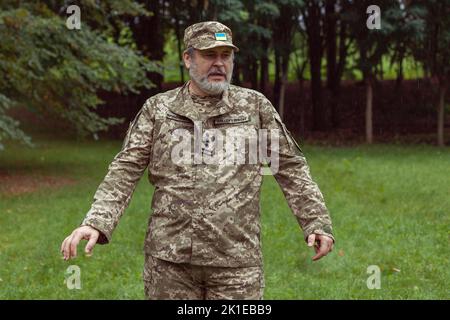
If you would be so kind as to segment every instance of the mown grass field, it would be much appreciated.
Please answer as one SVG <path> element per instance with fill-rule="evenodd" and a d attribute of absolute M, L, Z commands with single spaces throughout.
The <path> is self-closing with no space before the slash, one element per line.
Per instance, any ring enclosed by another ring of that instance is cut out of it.
<path fill-rule="evenodd" d="M 332 215 L 337 242 L 334 251 L 327 257 L 317 262 L 310 261 L 313 253 L 304 243 L 301 232 L 283 197 L 281 191 L 272 177 L 265 179 L 262 192 L 262 224 L 266 287 L 264 299 L 449 299 L 450 173 L 450 150 L 427 146 L 380 145 L 335 148 L 304 145 L 304 151 L 310 164 L 313 176 L 320 186 Z M 0 155 L 0 172 L 19 177 L 27 184 L 27 177 L 36 181 L 59 180 L 70 182 L 53 186 L 51 182 L 25 193 L 12 193 L 10 186 L 0 185 L 0 299 L 144 299 L 142 279 L 143 243 L 150 207 L 152 188 L 145 175 L 141 180 L 130 205 L 115 232 L 112 243 L 106 246 L 97 246 L 92 257 L 81 256 L 68 262 L 62 260 L 59 251 L 61 241 L 80 223 L 90 206 L 94 192 L 106 172 L 107 166 L 120 147 L 121 142 L 106 141 L 88 142 L 37 140 L 37 148 L 31 149 L 11 144 Z M 68 265 L 80 266 L 82 289 L 70 291 L 64 282 Z M 367 267 L 375 264 L 381 268 L 381 289 L 367 289 Z"/>

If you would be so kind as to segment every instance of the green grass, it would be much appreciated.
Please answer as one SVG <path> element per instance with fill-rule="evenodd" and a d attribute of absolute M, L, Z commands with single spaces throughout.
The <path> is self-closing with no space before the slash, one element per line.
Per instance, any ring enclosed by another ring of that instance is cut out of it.
<path fill-rule="evenodd" d="M 263 246 L 265 265 L 266 299 L 449 299 L 449 282 L 450 150 L 427 146 L 380 145 L 337 148 L 306 145 L 304 149 L 314 177 L 323 192 L 332 215 L 337 242 L 334 252 L 318 262 L 311 262 L 312 251 L 305 246 L 301 232 L 283 197 L 281 191 L 272 177 L 265 179 L 261 197 L 262 203 Z M 77 183 L 54 189 L 44 188 L 32 193 L 14 196 L 0 194 L 0 299 L 144 299 L 141 279 L 143 256 L 142 249 L 153 189 L 145 177 L 141 180 L 131 203 L 114 234 L 112 243 L 106 246 L 96 246 L 92 258 L 81 256 L 69 262 L 62 261 L 59 252 L 60 243 L 81 221 L 90 206 L 94 192 L 106 172 L 107 166 L 120 147 L 120 142 L 76 142 L 52 140 L 40 140 L 35 150 L 11 144 L 0 155 L 0 171 L 15 172 L 38 176 L 51 175 L 72 178 Z M 71 264 L 81 267 L 82 290 L 69 290 L 64 283 L 66 269 Z M 380 290 L 369 290 L 365 284 L 368 276 L 366 272 L 368 265 L 377 265 L 382 269 Z"/>

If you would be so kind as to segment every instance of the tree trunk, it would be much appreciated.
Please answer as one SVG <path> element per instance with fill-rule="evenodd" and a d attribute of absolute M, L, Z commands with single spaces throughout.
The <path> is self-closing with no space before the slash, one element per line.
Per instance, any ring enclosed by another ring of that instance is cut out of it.
<path fill-rule="evenodd" d="M 246 56 L 243 60 L 243 62 L 240 66 L 240 70 L 242 74 L 242 79 L 243 83 L 246 83 L 250 81 L 250 75 L 249 77 L 250 72 L 249 70 L 250 66 L 249 65 L 249 61 L 247 57 Z"/>
<path fill-rule="evenodd" d="M 445 106 L 446 84 L 443 80 L 440 84 L 439 91 L 439 98 L 437 126 L 437 140 L 438 146 L 443 147 L 445 144 L 444 138 L 444 134 Z"/>
<path fill-rule="evenodd" d="M 321 70 L 321 66 L 323 50 L 322 46 L 321 23 L 321 14 L 319 5 L 313 0 L 308 7 L 307 29 L 310 66 L 311 80 L 311 92 L 313 111 L 313 130 L 327 130 L 328 126 L 328 114 L 323 105 L 322 98 Z"/>
<path fill-rule="evenodd" d="M 265 94 L 266 92 L 267 85 L 269 81 L 268 73 L 269 61 L 266 55 L 261 59 L 260 70 L 260 80 L 259 91 Z"/>
<path fill-rule="evenodd" d="M 326 25 L 327 63 L 327 87 L 331 90 L 335 85 L 336 70 L 337 58 L 336 31 L 335 6 L 335 0 L 327 0 L 325 5 L 326 13 Z"/>
<path fill-rule="evenodd" d="M 286 52 L 285 52 L 282 58 L 281 65 L 282 69 L 280 94 L 279 101 L 279 113 L 282 120 L 284 119 L 285 109 L 285 91 L 288 80 L 289 60 L 290 54 Z"/>
<path fill-rule="evenodd" d="M 262 42 L 264 53 L 261 59 L 260 68 L 260 80 L 259 89 L 264 95 L 266 92 L 266 88 L 269 81 L 269 74 L 268 70 L 269 66 L 269 61 L 268 54 L 269 54 L 268 50 L 270 42 L 266 39 L 263 39 Z"/>
<path fill-rule="evenodd" d="M 275 78 L 273 90 L 273 101 L 277 110 L 279 110 L 278 108 L 279 98 L 280 96 L 281 80 L 280 76 L 281 72 L 281 64 L 280 60 L 281 60 L 280 54 L 278 50 L 275 50 Z"/>
<path fill-rule="evenodd" d="M 306 58 L 301 65 L 299 59 L 300 59 L 296 54 L 296 74 L 298 82 L 299 88 L 299 93 L 300 97 L 303 93 L 304 89 L 303 87 L 304 83 L 304 72 L 306 68 L 307 62 Z M 299 105 L 300 111 L 300 131 L 299 129 L 300 136 L 304 137 L 306 133 L 305 123 L 306 105 L 303 103 Z"/>
<path fill-rule="evenodd" d="M 383 63 L 383 59 L 381 58 L 380 58 L 379 63 L 377 66 L 378 70 L 376 71 L 378 71 L 379 79 L 382 80 L 384 79 Z"/>
<path fill-rule="evenodd" d="M 278 102 L 279 110 L 279 114 L 281 119 L 284 120 L 284 112 L 285 90 L 287 79 L 286 79 L 287 77 L 284 73 L 281 78 L 280 92 L 279 99 L 279 104 Z"/>
<path fill-rule="evenodd" d="M 240 77 L 241 73 L 241 70 L 239 62 L 235 60 L 234 63 L 233 73 L 232 82 L 233 83 L 238 86 L 240 86 L 242 85 Z"/>
<path fill-rule="evenodd" d="M 339 123 L 339 107 L 341 88 L 341 82 L 344 70 L 345 70 L 348 48 L 346 43 L 347 35 L 347 30 L 348 26 L 346 22 L 341 19 L 339 29 L 339 57 L 335 73 L 333 80 L 331 89 L 332 95 L 332 100 L 330 104 L 331 112 L 331 121 L 333 129 L 338 129 L 340 124 Z"/>
<path fill-rule="evenodd" d="M 373 111 L 373 91 L 372 80 L 371 78 L 367 78 L 365 82 L 366 84 L 366 110 L 365 115 L 366 137 L 366 141 L 369 145 L 373 143 L 373 117 L 372 119 Z"/>
<path fill-rule="evenodd" d="M 161 14 L 162 7 L 160 1 L 148 1 L 145 8 L 152 12 L 152 16 L 146 17 L 140 17 L 138 24 L 131 24 L 136 43 L 138 47 L 143 53 L 146 56 L 151 60 L 158 61 L 162 63 L 164 55 L 164 35 L 162 13 Z M 154 72 L 149 72 L 148 75 L 149 80 L 156 85 L 155 87 L 150 89 L 149 94 L 152 95 L 162 91 L 163 74 Z"/>
<path fill-rule="evenodd" d="M 180 78 L 182 83 L 184 83 L 185 82 L 184 77 L 184 69 L 182 53 L 181 38 L 179 22 L 179 20 L 178 16 L 175 16 L 175 32 L 177 40 L 177 47 L 180 64 Z"/>
<path fill-rule="evenodd" d="M 320 76 L 321 68 L 321 63 L 318 59 L 313 57 L 314 54 L 310 56 L 311 66 L 311 90 L 313 113 L 313 130 L 326 130 L 328 126 L 327 125 L 327 116 L 325 111 L 323 107 L 322 97 L 322 93 L 321 74 Z"/>
<path fill-rule="evenodd" d="M 404 57 L 402 53 L 400 57 L 399 57 L 397 74 L 396 83 L 395 88 L 396 86 L 396 90 L 400 89 L 404 78 L 403 73 L 403 63 Z"/>
<path fill-rule="evenodd" d="M 339 93 L 338 95 L 339 78 L 337 62 L 337 50 L 336 15 L 335 8 L 336 0 L 327 0 L 325 5 L 326 19 L 326 42 L 327 46 L 326 50 L 327 56 L 327 87 L 331 94 L 330 108 L 331 114 L 331 124 L 333 129 L 337 129 L 338 125 L 338 114 L 337 116 L 338 103 Z"/>
<path fill-rule="evenodd" d="M 251 80 L 251 88 L 255 90 L 257 90 L 258 86 L 258 64 L 256 59 L 253 59 L 252 63 L 251 64 L 251 74 L 250 72 Z"/>
<path fill-rule="evenodd" d="M 299 133 L 301 137 L 304 137 L 306 134 L 306 105 L 307 104 L 303 103 L 299 105 L 300 109 L 300 128 Z M 299 90 L 300 94 L 303 94 L 304 88 L 304 80 L 302 79 L 298 79 Z"/>

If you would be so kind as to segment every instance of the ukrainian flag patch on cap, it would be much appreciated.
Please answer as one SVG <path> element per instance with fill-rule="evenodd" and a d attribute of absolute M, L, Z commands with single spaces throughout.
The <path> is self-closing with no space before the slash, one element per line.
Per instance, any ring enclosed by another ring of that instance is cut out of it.
<path fill-rule="evenodd" d="M 226 41 L 227 39 L 226 33 L 215 33 L 215 39 L 218 41 Z"/>

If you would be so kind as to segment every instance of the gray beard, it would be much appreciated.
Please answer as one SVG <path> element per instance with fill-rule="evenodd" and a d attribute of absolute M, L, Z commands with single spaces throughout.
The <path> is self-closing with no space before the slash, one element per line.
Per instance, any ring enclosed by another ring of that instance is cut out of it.
<path fill-rule="evenodd" d="M 200 89 L 210 95 L 216 95 L 221 94 L 228 89 L 231 82 L 231 78 L 233 70 L 233 66 L 232 66 L 230 73 L 226 75 L 226 80 L 219 82 L 209 82 L 207 76 L 201 78 L 197 71 L 197 64 L 193 61 L 189 69 L 189 74 L 191 78 L 197 85 Z"/>

